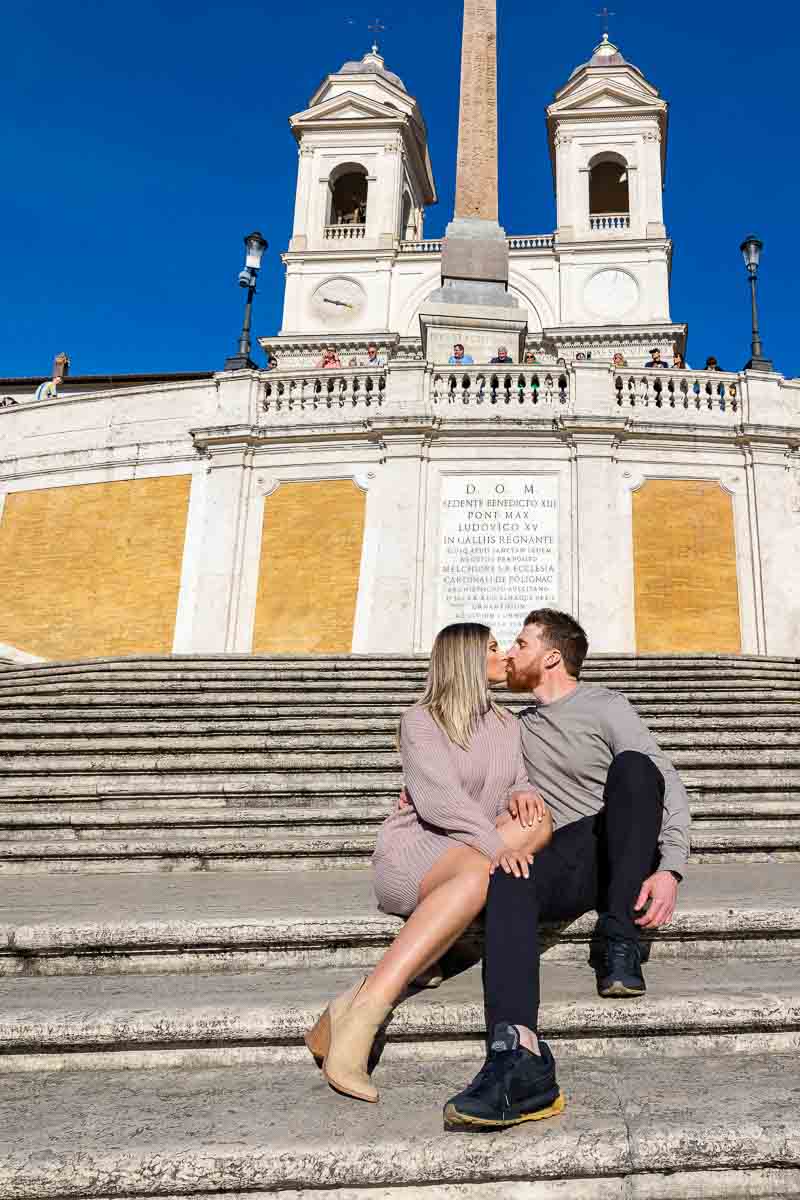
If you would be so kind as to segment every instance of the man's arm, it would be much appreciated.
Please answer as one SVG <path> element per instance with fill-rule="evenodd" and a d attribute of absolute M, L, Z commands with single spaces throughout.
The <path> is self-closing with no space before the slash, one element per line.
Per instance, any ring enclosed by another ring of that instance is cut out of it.
<path fill-rule="evenodd" d="M 659 845 L 661 857 L 659 870 L 673 872 L 682 877 L 685 872 L 690 850 L 690 827 L 691 823 L 688 794 L 671 760 L 661 749 L 650 731 L 624 696 L 616 694 L 608 707 L 609 739 L 612 752 L 615 756 L 626 750 L 638 751 L 651 759 L 662 774 L 665 785 L 664 810 Z"/>

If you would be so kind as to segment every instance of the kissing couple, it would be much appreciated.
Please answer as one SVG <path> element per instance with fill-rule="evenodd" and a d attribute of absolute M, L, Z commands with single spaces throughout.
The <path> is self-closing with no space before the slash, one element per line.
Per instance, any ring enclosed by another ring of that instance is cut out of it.
<path fill-rule="evenodd" d="M 425 695 L 404 713 L 399 729 L 405 788 L 400 805 L 381 826 L 372 863 L 379 909 L 408 919 L 373 971 L 330 1003 L 305 1039 L 332 1089 L 371 1103 L 380 1098 L 367 1070 L 376 1033 L 411 984 L 440 983 L 439 960 L 485 908 L 484 985 L 489 1053 L 475 1080 L 444 1104 L 445 1130 L 495 1130 L 556 1115 L 565 1109 L 551 1050 L 538 1033 L 540 953 L 539 921 L 568 921 L 596 910 L 597 982 L 601 997 L 641 996 L 645 991 L 639 933 L 670 923 L 689 854 L 690 804 L 676 769 L 623 695 L 579 680 L 588 645 L 584 631 L 572 616 L 547 608 L 531 612 L 507 656 L 487 626 L 471 623 L 450 624 L 434 640 Z M 533 693 L 534 702 L 517 717 L 497 704 L 490 689 L 506 683 L 512 691 Z"/>

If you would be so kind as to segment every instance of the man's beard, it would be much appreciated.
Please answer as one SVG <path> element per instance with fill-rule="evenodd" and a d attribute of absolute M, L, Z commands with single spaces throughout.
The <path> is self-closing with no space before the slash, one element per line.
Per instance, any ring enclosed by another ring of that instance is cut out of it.
<path fill-rule="evenodd" d="M 532 692 L 539 683 L 542 674 L 536 666 L 532 665 L 525 670 L 520 671 L 518 668 L 507 673 L 507 688 L 513 692 Z"/>

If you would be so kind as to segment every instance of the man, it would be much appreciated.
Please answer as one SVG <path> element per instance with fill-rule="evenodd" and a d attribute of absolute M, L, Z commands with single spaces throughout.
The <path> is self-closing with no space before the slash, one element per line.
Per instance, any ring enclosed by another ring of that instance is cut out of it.
<path fill-rule="evenodd" d="M 44 381 L 37 387 L 34 398 L 35 402 L 52 400 L 59 397 L 58 388 L 63 382 L 63 377 L 55 375 L 52 379 L 48 379 Z"/>
<path fill-rule="evenodd" d="M 639 933 L 670 923 L 689 851 L 689 810 L 687 794 L 673 766 L 624 696 L 604 687 L 580 683 L 580 671 L 589 646 L 584 631 L 570 615 L 543 608 L 530 613 L 508 657 L 508 685 L 514 691 L 533 691 L 536 703 L 521 714 L 523 754 L 530 779 L 549 805 L 556 826 L 552 840 L 528 872 L 529 857 L 507 853 L 493 865 L 486 910 L 484 986 L 490 1049 L 486 1063 L 474 1081 L 445 1105 L 445 1129 L 497 1129 L 553 1115 L 563 1109 L 551 1051 L 537 1036 L 539 997 L 539 921 L 570 921 L 593 909 L 598 913 L 596 937 L 599 942 L 598 991 L 604 997 L 638 996 L 645 993 Z"/>
<path fill-rule="evenodd" d="M 513 362 L 508 353 L 507 347 L 503 346 L 499 346 L 497 351 L 497 355 L 490 360 L 491 365 L 500 364 L 512 364 Z"/>
<path fill-rule="evenodd" d="M 474 365 L 474 361 L 473 357 L 465 354 L 463 344 L 458 343 L 454 345 L 453 354 L 449 359 L 449 365 Z"/>
<path fill-rule="evenodd" d="M 655 369 L 662 368 L 666 365 L 661 361 L 661 354 L 659 348 L 652 348 L 650 352 L 651 358 L 645 365 L 645 369 Z"/>
<path fill-rule="evenodd" d="M 376 343 L 372 342 L 367 345 L 367 365 L 376 368 L 380 368 L 386 366 L 386 359 L 378 353 L 378 347 Z"/>

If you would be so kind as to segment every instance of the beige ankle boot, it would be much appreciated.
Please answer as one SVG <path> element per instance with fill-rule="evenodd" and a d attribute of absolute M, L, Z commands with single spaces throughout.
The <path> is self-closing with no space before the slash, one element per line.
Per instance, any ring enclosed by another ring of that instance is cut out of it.
<path fill-rule="evenodd" d="M 376 1003 L 368 998 L 358 999 L 366 980 L 361 980 L 352 988 L 332 1001 L 313 1028 L 304 1036 L 307 1046 L 318 1061 L 322 1057 L 324 1077 L 335 1091 L 368 1102 L 377 1102 L 379 1094 L 370 1079 L 367 1069 L 369 1057 L 377 1031 L 391 1010 L 391 1006 Z"/>

